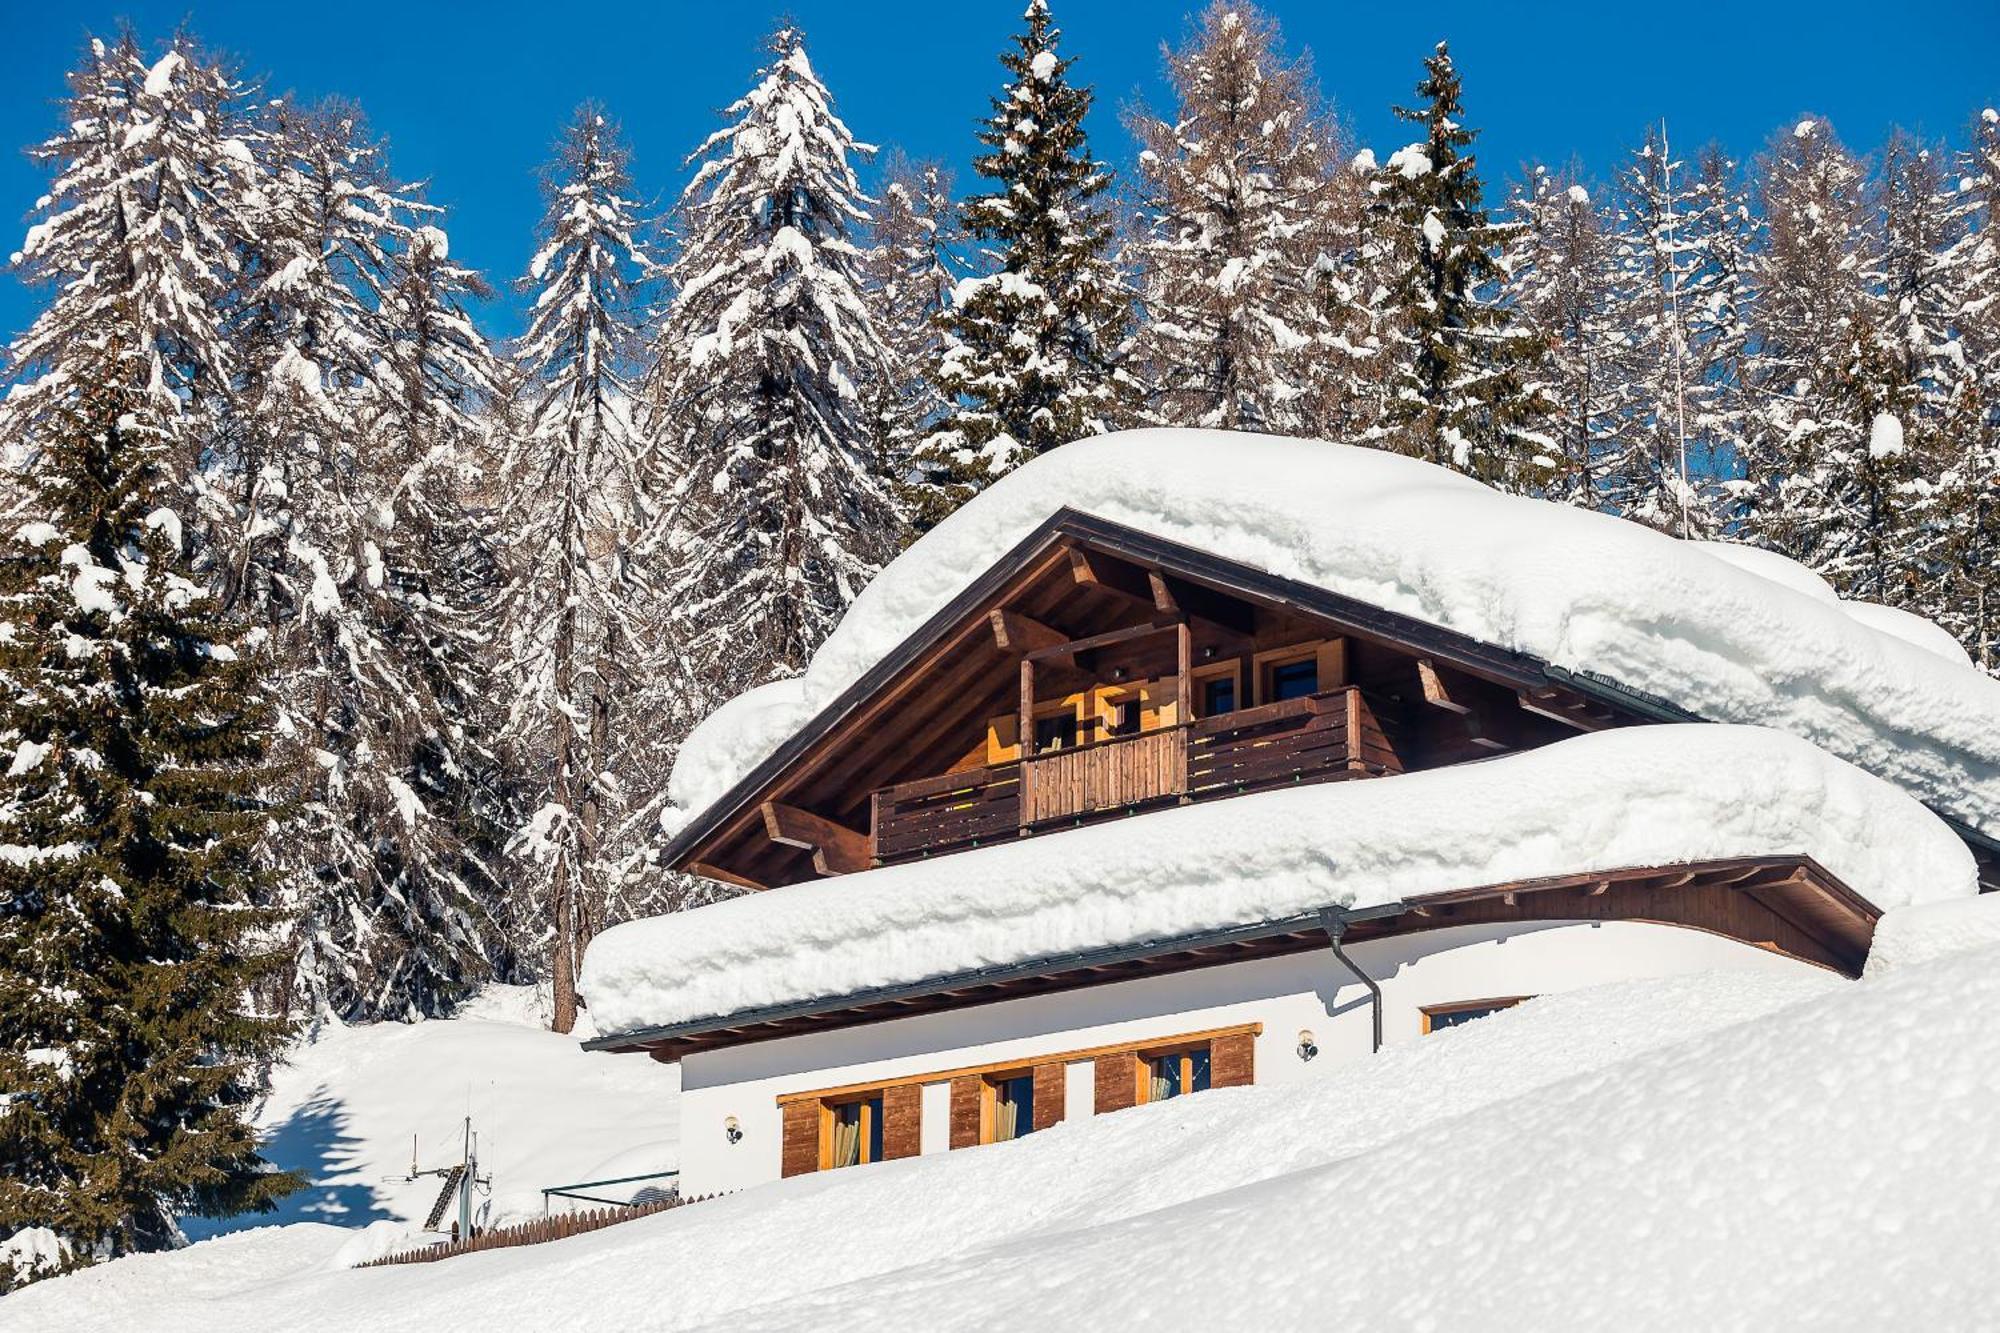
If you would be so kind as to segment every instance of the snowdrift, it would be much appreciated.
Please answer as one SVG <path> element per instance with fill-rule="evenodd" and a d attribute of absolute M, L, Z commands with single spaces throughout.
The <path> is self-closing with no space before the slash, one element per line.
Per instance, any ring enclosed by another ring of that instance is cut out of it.
<path fill-rule="evenodd" d="M 395 1270 L 339 1271 L 350 1230 L 308 1224 L 243 1233 L 172 1254 L 120 1261 L 8 1297 L 0 1323 L 22 1332 L 323 1330 L 549 1329 L 585 1322 L 619 1328 L 989 1328 L 994 1319 L 1069 1328 L 1129 1322 L 1135 1293 L 1172 1292 L 1174 1327 L 1694 1328 L 1983 1326 L 2000 1300 L 2000 1272 L 1988 1253 L 2000 1206 L 1976 1168 L 1999 1158 L 2000 951 L 1989 947 L 1854 984 L 1807 971 L 1682 976 L 1566 993 L 1341 1065 L 1305 1082 L 1218 1091 L 1060 1126 L 1015 1143 L 795 1179 L 568 1241 Z"/>
<path fill-rule="evenodd" d="M 1929 804 L 1990 833 L 2000 834 L 2000 684 L 1971 668 L 1936 627 L 1901 612 L 1839 601 L 1817 576 L 1780 556 L 1676 539 L 1607 515 L 1497 493 L 1478 482 L 1415 460 L 1349 446 L 1216 431 L 1150 429 L 1077 442 L 1035 460 L 981 494 L 898 557 L 862 593 L 802 677 L 759 688 L 721 707 L 689 737 L 678 758 L 664 823 L 681 828 L 1054 511 L 1067 506 L 1535 656 L 1570 670 L 1598 672 L 1714 721 L 1763 724 L 1791 732 L 1900 785 Z"/>
<path fill-rule="evenodd" d="M 620 1032 L 1062 954 L 1298 915 L 1329 905 L 1363 908 L 1412 894 L 1526 878 L 1746 855 L 1808 854 L 1882 909 L 1976 893 L 1972 856 L 1943 823 L 1898 789 L 1790 735 L 1762 728 L 1684 723 L 1590 734 L 1485 762 L 1368 781 L 1315 785 L 1148 813 L 1143 838 L 1121 820 L 945 857 L 800 884 L 612 928 L 590 944 L 581 985 L 600 1031 Z"/>

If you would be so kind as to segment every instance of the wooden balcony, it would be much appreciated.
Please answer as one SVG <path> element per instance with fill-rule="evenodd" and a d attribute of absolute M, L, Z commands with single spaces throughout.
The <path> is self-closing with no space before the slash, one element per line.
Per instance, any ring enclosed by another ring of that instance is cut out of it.
<path fill-rule="evenodd" d="M 1044 753 L 1026 760 L 982 767 L 901 784 L 872 794 L 870 852 L 878 865 L 982 845 L 1160 805 L 1218 798 L 1286 786 L 1402 772 L 1396 748 L 1360 689 L 1347 687 L 1134 735 Z"/>

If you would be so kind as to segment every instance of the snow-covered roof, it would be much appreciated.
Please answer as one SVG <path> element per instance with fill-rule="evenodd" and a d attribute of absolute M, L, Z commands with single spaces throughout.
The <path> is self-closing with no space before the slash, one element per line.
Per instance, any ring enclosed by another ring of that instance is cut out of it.
<path fill-rule="evenodd" d="M 1141 822 L 1120 821 L 792 886 L 613 928 L 591 943 L 581 985 L 600 1032 L 622 1033 L 897 984 L 1308 914 L 1323 906 L 1368 907 L 1433 892 L 1552 876 L 1750 856 L 1807 855 L 1882 910 L 1977 892 L 1971 854 L 1943 823 L 1898 789 L 1794 737 L 1764 728 L 1683 724 L 1616 729 L 1478 763 L 1373 780 L 1309 786 L 1154 812 Z"/>
<path fill-rule="evenodd" d="M 1218 431 L 1148 429 L 1074 443 L 1036 459 L 980 494 L 899 557 L 865 588 L 803 676 L 754 689 L 716 710 L 685 741 L 672 777 L 667 827 L 683 828 L 1020 541 L 1067 507 L 1542 659 L 1557 667 L 1609 677 L 1711 721 L 1764 724 L 1798 735 L 1900 785 L 1936 809 L 1990 835 L 2000 835 L 2000 683 L 1971 668 L 1943 631 L 1910 614 L 1839 599 L 1816 575 L 1779 555 L 1674 538 L 1612 516 L 1498 493 L 1478 482 L 1413 459 L 1342 445 Z"/>

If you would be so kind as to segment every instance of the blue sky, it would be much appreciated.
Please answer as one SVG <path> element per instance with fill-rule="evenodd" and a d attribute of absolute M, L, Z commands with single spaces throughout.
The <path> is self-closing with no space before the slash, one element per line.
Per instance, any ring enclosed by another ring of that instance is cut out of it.
<path fill-rule="evenodd" d="M 604 100 L 632 139 L 641 194 L 668 202 L 684 182 L 683 158 L 745 84 L 774 13 L 791 12 L 807 29 L 811 54 L 858 137 L 955 163 L 965 184 L 974 128 L 1001 76 L 995 57 L 1016 25 L 1024 0 L 808 0 L 568 6 L 500 0 L 474 5 L 345 6 L 224 0 L 0 0 L 0 145 L 13 150 L 41 138 L 53 123 L 63 75 L 86 33 L 128 18 L 152 41 L 186 17 L 209 44 L 233 51 L 275 91 L 353 96 L 364 105 L 402 177 L 430 180 L 434 199 L 450 207 L 454 251 L 505 284 L 525 266 L 538 209 L 534 172 L 571 108 L 586 96 Z M 1440 37 L 1453 42 L 1490 192 L 1530 157 L 1556 162 L 1576 155 L 1592 173 L 1605 174 L 1652 120 L 1667 116 L 1677 147 L 1716 139 L 1746 157 L 1805 111 L 1828 117 L 1853 148 L 1874 151 L 1892 124 L 1953 139 L 1977 109 L 2000 101 L 2000 3 L 1882 4 L 1837 1 L 1665 5 L 1666 24 L 1646 5 L 1379 3 L 1366 5 L 1268 0 L 1293 46 L 1310 47 L 1324 88 L 1363 144 L 1393 148 L 1408 138 L 1388 108 L 1409 98 L 1423 56 Z M 1133 151 L 1118 115 L 1136 101 L 1162 105 L 1160 43 L 1181 38 L 1191 4 L 1053 0 L 1077 74 L 1100 94 L 1093 134 L 1100 153 L 1122 168 Z M 44 180 L 18 152 L 0 159 L 0 214 L 11 251 Z M 0 277 L 0 335 L 22 327 L 38 297 Z M 505 294 L 485 315 L 494 334 L 516 331 L 516 300 Z"/>

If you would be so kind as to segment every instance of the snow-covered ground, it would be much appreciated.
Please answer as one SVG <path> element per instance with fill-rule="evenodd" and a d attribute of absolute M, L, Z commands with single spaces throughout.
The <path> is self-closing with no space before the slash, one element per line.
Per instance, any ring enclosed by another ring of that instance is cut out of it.
<path fill-rule="evenodd" d="M 441 1186 L 437 1176 L 407 1180 L 413 1144 L 422 1168 L 447 1166 L 460 1161 L 463 1119 L 469 1114 L 479 1138 L 480 1170 L 493 1176 L 492 1195 L 480 1201 L 495 1219 L 540 1213 L 542 1188 L 674 1168 L 677 1156 L 676 1071 L 647 1061 L 605 1059 L 581 1051 L 577 1038 L 548 1032 L 532 987 L 491 987 L 455 1019 L 328 1028 L 315 1042 L 298 1047 L 275 1073 L 271 1093 L 259 1116 L 271 1161 L 307 1173 L 313 1185 L 285 1200 L 276 1218 L 244 1217 L 218 1223 L 189 1218 L 183 1229 L 196 1238 L 273 1221 L 324 1222 L 347 1228 L 389 1222 L 381 1231 L 394 1236 L 422 1224 Z"/>
<path fill-rule="evenodd" d="M 799 1178 L 556 1244 L 489 1252 L 434 1265 L 343 1272 L 358 1248 L 353 1231 L 312 1223 L 242 1232 L 174 1254 L 131 1259 L 31 1288 L 0 1306 L 8 1330 L 541 1329 L 579 1325 L 628 1328 L 985 1327 L 995 1322 L 1096 1328 L 1143 1315 L 1154 1326 L 1536 1328 L 1979 1327 L 2000 1303 L 2000 1270 L 1988 1256 L 2000 1200 L 1983 1182 L 2000 1160 L 1999 945 L 1938 954 L 1992 936 L 1987 900 L 1914 909 L 1895 960 L 1857 983 L 1803 973 L 1683 976 L 1556 995 L 1338 1067 L 1307 1083 L 1217 1091 L 1063 1126 L 1012 1144 Z"/>

